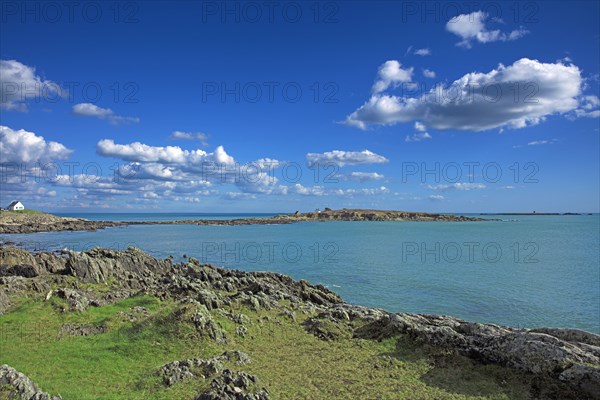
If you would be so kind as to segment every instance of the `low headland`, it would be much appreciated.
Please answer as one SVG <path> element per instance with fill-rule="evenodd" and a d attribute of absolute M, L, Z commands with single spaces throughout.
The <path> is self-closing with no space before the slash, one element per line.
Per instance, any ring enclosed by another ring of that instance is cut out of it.
<path fill-rule="evenodd" d="M 458 216 L 450 214 L 441 214 L 417 212 L 358 209 L 347 209 L 337 210 L 325 209 L 325 211 L 304 213 L 282 214 L 267 218 L 211 219 L 179 220 L 167 221 L 98 221 L 79 218 L 60 217 L 55 215 L 38 212 L 18 212 L 4 211 L 0 212 L 0 234 L 45 232 L 58 231 L 92 231 L 106 228 L 133 225 L 224 225 L 231 226 L 235 225 L 286 224 L 316 221 L 324 222 L 329 221 L 436 221 L 451 222 L 482 221 L 486 219 L 472 217 Z"/>
<path fill-rule="evenodd" d="M 177 264 L 171 258 L 156 259 L 136 248 L 120 251 L 98 248 L 83 252 L 35 253 L 8 246 L 0 246 L 0 398 L 41 399 L 85 399 L 89 398 L 138 399 L 255 400 L 288 399 L 600 399 L 600 336 L 582 330 L 553 328 L 523 329 L 469 322 L 454 317 L 399 313 L 348 304 L 328 288 L 274 273 L 231 270 L 204 265 L 192 258 Z"/>

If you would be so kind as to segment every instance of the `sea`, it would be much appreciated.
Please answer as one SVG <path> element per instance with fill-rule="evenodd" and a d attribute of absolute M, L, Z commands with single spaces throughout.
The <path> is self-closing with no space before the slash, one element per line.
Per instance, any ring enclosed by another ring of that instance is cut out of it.
<path fill-rule="evenodd" d="M 178 262 L 194 257 L 203 263 L 249 271 L 272 271 L 325 286 L 339 294 L 348 303 L 380 308 L 393 312 L 451 315 L 465 320 L 524 328 L 549 327 L 576 328 L 600 334 L 600 214 L 550 216 L 520 215 L 485 216 L 501 221 L 466 222 L 307 222 L 282 225 L 214 226 L 190 225 L 141 225 L 110 228 L 93 232 L 56 232 L 10 235 L 0 235 L 0 242 L 13 242 L 29 250 L 46 251 L 65 249 L 81 251 L 97 246 L 119 249 L 135 246 L 157 257 L 171 257 Z M 72 213 L 58 215 L 98 220 L 135 221 L 268 217 L 276 214 L 134 213 Z"/>

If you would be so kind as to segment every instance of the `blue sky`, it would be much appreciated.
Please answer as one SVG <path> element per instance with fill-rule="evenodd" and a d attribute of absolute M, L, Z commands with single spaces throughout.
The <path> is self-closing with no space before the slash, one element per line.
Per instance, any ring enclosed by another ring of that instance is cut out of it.
<path fill-rule="evenodd" d="M 269 2 L 226 2 L 181 2 L 52 2 L 2 2 L 0 45 L 2 92 L 0 146 L 2 170 L 0 204 L 20 198 L 28 207 L 52 211 L 99 211 L 278 212 L 324 208 L 361 207 L 441 212 L 566 211 L 599 212 L 599 134 L 600 10 L 598 2 L 360 2 Z"/>

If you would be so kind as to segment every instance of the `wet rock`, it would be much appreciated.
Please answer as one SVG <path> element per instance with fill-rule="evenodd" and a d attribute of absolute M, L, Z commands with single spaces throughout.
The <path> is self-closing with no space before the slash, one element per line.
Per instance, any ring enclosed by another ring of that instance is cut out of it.
<path fill-rule="evenodd" d="M 7 388 L 9 392 L 9 398 L 21 399 L 22 400 L 61 400 L 61 396 L 52 396 L 47 393 L 40 390 L 38 386 L 25 375 L 19 372 L 15 369 L 5 364 L 0 366 L 0 388 Z"/>

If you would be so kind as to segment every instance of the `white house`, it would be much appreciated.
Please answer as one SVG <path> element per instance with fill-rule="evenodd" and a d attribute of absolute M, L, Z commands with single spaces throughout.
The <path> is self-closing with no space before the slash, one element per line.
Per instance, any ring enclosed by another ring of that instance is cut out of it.
<path fill-rule="evenodd" d="M 23 204 L 19 201 L 14 201 L 6 208 L 9 210 L 13 211 L 24 210 L 25 208 Z"/>

